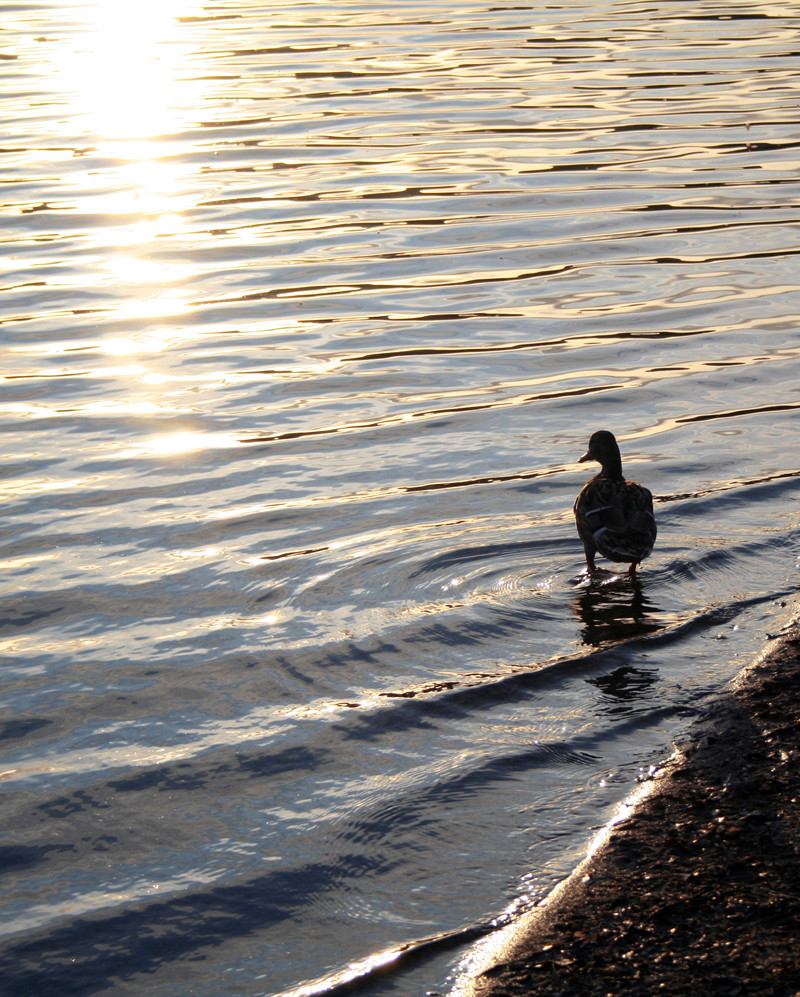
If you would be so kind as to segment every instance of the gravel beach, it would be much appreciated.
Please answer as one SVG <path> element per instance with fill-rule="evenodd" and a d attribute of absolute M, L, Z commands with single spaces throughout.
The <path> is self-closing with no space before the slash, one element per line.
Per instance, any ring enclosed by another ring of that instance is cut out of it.
<path fill-rule="evenodd" d="M 546 900 L 501 936 L 478 972 L 454 991 L 461 997 L 516 997 L 520 995 L 634 997 L 668 994 L 672 997 L 798 997 L 800 991 L 800 624 L 797 619 L 772 640 L 759 659 L 743 671 L 699 727 L 693 740 L 664 766 L 625 819 L 613 826 L 594 852 Z"/>

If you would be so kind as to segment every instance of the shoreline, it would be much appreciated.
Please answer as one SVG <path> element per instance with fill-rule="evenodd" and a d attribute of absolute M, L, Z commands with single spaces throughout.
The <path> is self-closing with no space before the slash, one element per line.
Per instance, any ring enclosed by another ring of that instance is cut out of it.
<path fill-rule="evenodd" d="M 800 700 L 800 618 L 794 618 L 736 678 L 694 730 L 694 739 L 675 753 L 630 802 L 630 813 L 601 832 L 587 858 L 536 907 L 476 949 L 472 972 L 459 980 L 451 997 L 649 997 L 661 993 L 674 997 L 796 997 L 800 991 Z"/>

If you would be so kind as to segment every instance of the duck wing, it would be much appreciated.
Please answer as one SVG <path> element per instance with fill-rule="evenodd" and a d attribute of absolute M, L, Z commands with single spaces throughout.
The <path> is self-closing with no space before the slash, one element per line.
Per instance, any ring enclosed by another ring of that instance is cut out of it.
<path fill-rule="evenodd" d="M 575 505 L 576 524 L 585 548 L 590 555 L 597 551 L 610 560 L 637 563 L 650 554 L 656 540 L 657 532 L 651 491 L 636 482 L 598 477 L 589 482 L 579 495 Z"/>

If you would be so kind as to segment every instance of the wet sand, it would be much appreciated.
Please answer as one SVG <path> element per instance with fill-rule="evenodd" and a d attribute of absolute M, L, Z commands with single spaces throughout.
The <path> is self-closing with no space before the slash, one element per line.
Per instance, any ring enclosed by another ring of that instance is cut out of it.
<path fill-rule="evenodd" d="M 737 679 L 696 732 L 696 736 L 648 785 L 628 818 L 615 825 L 594 852 L 542 904 L 488 945 L 481 970 L 454 992 L 465 997 L 511 997 L 516 995 L 646 997 L 663 994 L 673 997 L 798 997 L 800 993 L 800 621 L 794 620 Z"/>

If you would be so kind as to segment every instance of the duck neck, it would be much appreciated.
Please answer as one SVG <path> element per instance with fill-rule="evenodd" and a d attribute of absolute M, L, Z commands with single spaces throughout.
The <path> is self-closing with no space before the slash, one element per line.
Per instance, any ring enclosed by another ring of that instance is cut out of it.
<path fill-rule="evenodd" d="M 602 464 L 602 476 L 609 479 L 616 480 L 624 480 L 622 470 L 621 456 L 618 451 L 616 454 L 607 455 Z"/>

